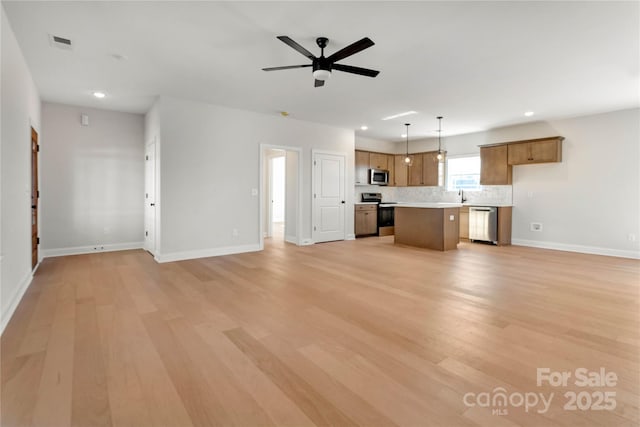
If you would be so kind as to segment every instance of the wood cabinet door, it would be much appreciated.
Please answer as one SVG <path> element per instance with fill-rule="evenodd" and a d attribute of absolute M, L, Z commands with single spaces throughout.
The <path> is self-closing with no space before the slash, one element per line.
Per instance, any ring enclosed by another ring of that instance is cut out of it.
<path fill-rule="evenodd" d="M 370 167 L 371 168 L 375 169 L 388 170 L 388 155 L 380 153 L 372 153 L 374 152 L 370 153 L 370 159 L 369 163 Z"/>
<path fill-rule="evenodd" d="M 480 147 L 481 167 L 481 172 L 480 181 L 481 185 L 508 185 L 512 183 L 512 166 L 508 164 L 508 149 L 507 145 L 498 145 L 500 146 L 486 147 Z"/>
<path fill-rule="evenodd" d="M 508 165 L 517 165 L 537 163 L 561 162 L 561 141 L 557 138 L 543 140 L 545 139 L 528 142 L 514 143 L 508 144 Z"/>
<path fill-rule="evenodd" d="M 516 144 L 508 144 L 508 165 L 517 165 L 530 163 L 530 143 L 518 143 Z"/>
<path fill-rule="evenodd" d="M 498 245 L 501 246 L 507 245 L 511 245 L 512 223 L 512 207 L 498 207 Z"/>
<path fill-rule="evenodd" d="M 428 152 L 423 154 L 422 177 L 422 185 L 427 186 L 439 186 L 439 162 L 437 158 L 437 152 Z"/>
<path fill-rule="evenodd" d="M 561 162 L 561 142 L 556 139 L 552 140 L 543 140 L 530 143 L 530 148 L 531 162 L 534 163 L 557 162 Z"/>
<path fill-rule="evenodd" d="M 370 210 L 356 210 L 355 215 L 355 235 L 357 236 L 368 235 L 377 233 L 377 211 L 374 209 Z"/>
<path fill-rule="evenodd" d="M 391 186 L 395 186 L 395 156 L 393 155 L 387 155 L 387 161 L 389 174 L 388 185 Z"/>
<path fill-rule="evenodd" d="M 407 186 L 408 182 L 408 169 L 404 161 L 404 155 L 394 155 L 394 185 L 400 187 Z"/>
<path fill-rule="evenodd" d="M 459 220 L 460 226 L 459 237 L 462 239 L 469 239 L 469 207 L 460 207 Z"/>
<path fill-rule="evenodd" d="M 412 154 L 413 160 L 413 164 L 409 168 L 409 181 L 408 186 L 419 186 L 423 185 L 423 158 L 422 154 Z"/>
<path fill-rule="evenodd" d="M 369 180 L 368 173 L 369 175 L 370 153 L 366 151 L 355 150 L 355 184 L 368 184 Z"/>
<path fill-rule="evenodd" d="M 377 232 L 377 212 L 378 211 L 375 210 L 371 211 L 365 212 L 365 219 L 367 234 L 376 234 Z"/>

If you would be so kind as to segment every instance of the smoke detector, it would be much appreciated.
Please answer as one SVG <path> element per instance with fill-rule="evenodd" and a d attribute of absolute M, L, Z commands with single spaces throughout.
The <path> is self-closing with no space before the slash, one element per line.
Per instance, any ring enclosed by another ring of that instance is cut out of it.
<path fill-rule="evenodd" d="M 52 47 L 55 47 L 66 50 L 72 50 L 73 46 L 72 40 L 67 38 L 49 34 L 49 42 Z"/>

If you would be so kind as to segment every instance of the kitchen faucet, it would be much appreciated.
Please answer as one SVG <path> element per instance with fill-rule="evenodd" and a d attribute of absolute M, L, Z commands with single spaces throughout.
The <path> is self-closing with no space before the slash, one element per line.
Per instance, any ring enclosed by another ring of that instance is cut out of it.
<path fill-rule="evenodd" d="M 460 203 L 463 203 L 467 201 L 467 200 L 464 195 L 464 191 L 461 189 L 459 189 Z"/>

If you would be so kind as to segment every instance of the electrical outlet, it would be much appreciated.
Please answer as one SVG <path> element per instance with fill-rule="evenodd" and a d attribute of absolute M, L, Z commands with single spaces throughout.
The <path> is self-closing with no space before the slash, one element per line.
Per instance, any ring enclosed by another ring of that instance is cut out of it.
<path fill-rule="evenodd" d="M 530 223 L 530 231 L 538 232 L 542 231 L 543 228 L 542 223 Z"/>
<path fill-rule="evenodd" d="M 235 237 L 238 237 L 239 236 L 239 232 L 237 228 L 236 230 L 235 227 L 232 231 L 232 235 Z"/>
<path fill-rule="evenodd" d="M 636 240 L 636 235 L 634 234 L 628 234 L 628 240 L 631 242 L 635 242 Z"/>
<path fill-rule="evenodd" d="M 450 221 L 455 221 L 455 217 L 454 215 L 450 215 L 449 218 Z"/>
<path fill-rule="evenodd" d="M 251 195 L 254 196 L 258 196 L 259 192 L 258 194 L 258 189 L 256 188 L 252 188 L 251 191 Z"/>

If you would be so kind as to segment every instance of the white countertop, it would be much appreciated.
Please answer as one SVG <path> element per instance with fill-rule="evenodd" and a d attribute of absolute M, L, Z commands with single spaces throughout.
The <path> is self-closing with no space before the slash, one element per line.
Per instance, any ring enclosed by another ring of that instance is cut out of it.
<path fill-rule="evenodd" d="M 434 202 L 425 202 L 413 203 L 403 202 L 399 202 L 394 204 L 385 204 L 383 203 L 379 206 L 384 207 L 399 207 L 422 208 L 458 208 L 464 206 L 460 203 L 456 203 Z"/>
<path fill-rule="evenodd" d="M 511 207 L 514 205 L 510 204 L 488 203 L 480 203 L 474 202 L 470 203 L 468 202 L 461 204 L 466 207 Z"/>
<path fill-rule="evenodd" d="M 379 203 L 375 202 L 358 202 L 354 204 L 358 205 L 376 205 Z"/>

